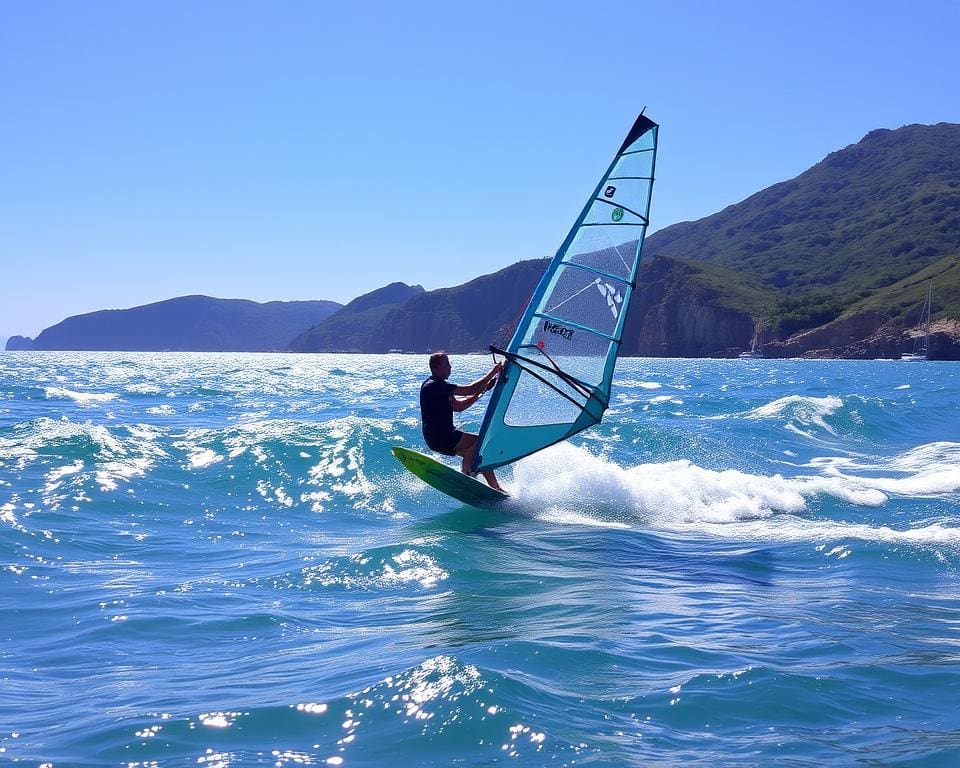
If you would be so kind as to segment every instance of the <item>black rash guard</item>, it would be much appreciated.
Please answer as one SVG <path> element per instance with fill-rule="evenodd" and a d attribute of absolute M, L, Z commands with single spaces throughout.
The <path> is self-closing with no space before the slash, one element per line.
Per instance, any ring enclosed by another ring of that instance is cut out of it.
<path fill-rule="evenodd" d="M 455 447 L 463 435 L 462 431 L 455 429 L 453 419 L 453 410 L 450 399 L 456 386 L 444 380 L 430 377 L 421 384 L 420 401 L 423 436 L 431 450 L 450 456 L 454 455 Z"/>

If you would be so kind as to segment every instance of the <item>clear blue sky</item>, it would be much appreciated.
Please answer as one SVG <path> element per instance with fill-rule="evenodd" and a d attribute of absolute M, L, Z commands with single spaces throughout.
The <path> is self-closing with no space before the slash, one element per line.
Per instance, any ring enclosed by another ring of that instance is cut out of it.
<path fill-rule="evenodd" d="M 552 255 L 641 107 L 662 126 L 652 228 L 705 216 L 803 170 L 875 128 L 960 120 L 958 0 L 805 2 L 365 2 L 148 2 L 5 0 L 0 6 L 0 333 L 33 335 L 69 315 L 106 308 L 122 308 L 195 292 L 230 298 L 347 300 L 393 281 L 419 283 L 428 289 L 455 285 L 523 259 Z"/>

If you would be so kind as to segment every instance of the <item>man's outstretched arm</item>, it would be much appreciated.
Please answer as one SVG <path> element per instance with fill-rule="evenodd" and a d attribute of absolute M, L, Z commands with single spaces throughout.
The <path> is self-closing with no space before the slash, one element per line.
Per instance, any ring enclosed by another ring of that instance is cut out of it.
<path fill-rule="evenodd" d="M 485 376 L 467 385 L 455 385 L 451 394 L 465 396 L 481 395 L 488 387 L 502 369 L 501 363 L 496 363 Z M 471 402 L 461 408 L 454 407 L 454 411 L 462 410 L 477 400 L 475 397 Z"/>
<path fill-rule="evenodd" d="M 456 397 L 451 397 L 450 400 L 451 406 L 454 412 L 460 412 L 471 406 L 473 404 L 480 399 L 482 392 L 478 393 L 472 394 L 460 399 Z"/>

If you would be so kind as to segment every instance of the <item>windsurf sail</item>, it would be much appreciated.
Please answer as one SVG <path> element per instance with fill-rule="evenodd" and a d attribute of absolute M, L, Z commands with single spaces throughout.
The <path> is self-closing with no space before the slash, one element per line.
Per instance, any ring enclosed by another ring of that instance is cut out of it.
<path fill-rule="evenodd" d="M 641 114 L 542 277 L 506 349 L 490 348 L 506 359 L 483 420 L 472 470 L 480 471 L 508 464 L 568 438 L 600 421 L 609 401 L 612 379 L 648 222 L 656 158 L 658 125 Z"/>

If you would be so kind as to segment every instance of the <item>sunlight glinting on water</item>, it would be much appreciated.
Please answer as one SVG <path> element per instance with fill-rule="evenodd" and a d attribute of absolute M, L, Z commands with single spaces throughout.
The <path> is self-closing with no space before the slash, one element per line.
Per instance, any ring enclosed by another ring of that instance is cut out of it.
<path fill-rule="evenodd" d="M 960 444 L 944 425 L 960 423 L 960 377 L 950 366 L 855 363 L 621 360 L 610 412 L 599 427 L 497 472 L 513 497 L 496 511 L 466 508 L 421 483 L 392 459 L 391 445 L 422 448 L 416 398 L 426 359 L 413 356 L 62 354 L 0 356 L 4 410 L 0 414 L 0 586 L 7 600 L 0 709 L 10 726 L 0 737 L 3 758 L 32 765 L 67 756 L 87 764 L 309 765 L 460 764 L 576 765 L 768 763 L 789 752 L 798 766 L 932 759 L 956 749 L 960 720 L 932 702 L 953 685 L 960 622 Z M 454 379 L 473 380 L 489 366 L 489 357 L 454 356 Z M 483 409 L 458 414 L 459 428 L 476 431 Z"/>

